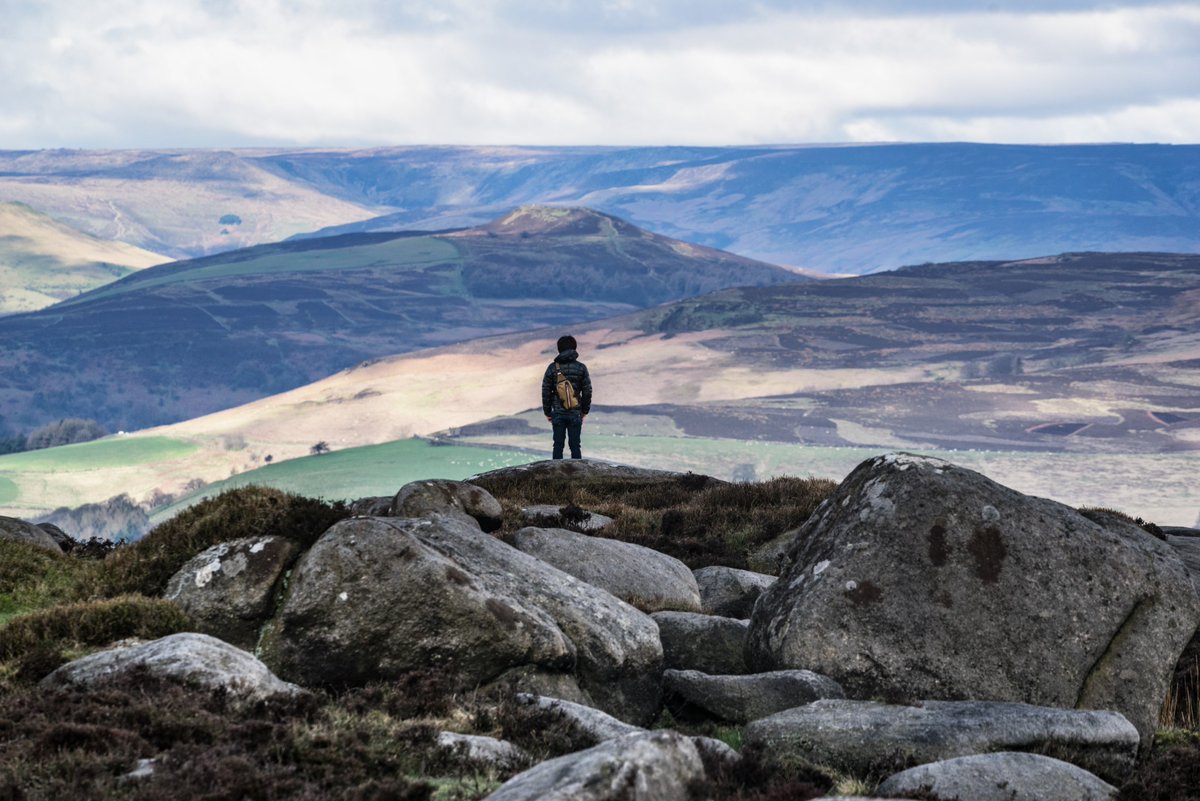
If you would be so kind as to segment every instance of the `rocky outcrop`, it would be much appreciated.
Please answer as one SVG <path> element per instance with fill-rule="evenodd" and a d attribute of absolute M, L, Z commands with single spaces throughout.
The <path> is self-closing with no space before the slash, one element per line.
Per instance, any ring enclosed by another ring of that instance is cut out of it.
<path fill-rule="evenodd" d="M 1044 708 L 1018 703 L 925 701 L 913 706 L 893 705 L 869 701 L 823 700 L 784 711 L 754 722 L 745 728 L 744 743 L 764 748 L 773 759 L 799 758 L 859 775 L 889 768 L 896 769 L 958 757 L 997 751 L 1030 751 L 1054 754 L 1100 776 L 1117 781 L 1133 768 L 1140 743 L 1137 731 L 1123 716 L 1114 712 Z"/>
<path fill-rule="evenodd" d="M 1060 760 L 1036 754 L 1002 752 L 960 758 L 918 766 L 894 775 L 882 782 L 876 790 L 880 794 L 907 797 L 924 792 L 924 797 L 968 799 L 972 801 L 1111 801 L 1117 797 L 1118 789 L 1085 770 Z"/>
<path fill-rule="evenodd" d="M 41 522 L 34 524 L 50 535 L 62 552 L 71 552 L 78 543 L 58 526 L 52 523 L 46 522 Z"/>
<path fill-rule="evenodd" d="M 687 479 L 696 485 L 695 489 L 727 483 L 708 476 L 645 468 L 584 458 L 580 459 L 544 460 L 516 466 L 502 468 L 467 478 L 472 482 L 478 479 L 501 481 L 537 482 L 556 479 L 567 479 L 573 481 L 594 481 L 629 480 L 641 482 L 668 481 Z"/>
<path fill-rule="evenodd" d="M 51 534 L 38 526 L 16 518 L 0 516 L 0 540 L 7 540 L 19 542 L 31 545 L 58 553 L 62 553 L 62 550 Z"/>
<path fill-rule="evenodd" d="M 666 667 L 679 670 L 694 670 L 713 675 L 736 675 L 750 672 L 744 657 L 746 638 L 749 625 L 748 621 L 686 612 L 659 612 L 651 616 L 658 626 Z"/>
<path fill-rule="evenodd" d="M 254 650 L 260 627 L 272 615 L 279 583 L 301 549 L 295 541 L 282 537 L 265 536 L 230 541 L 210 547 L 186 563 L 168 582 L 164 597 L 174 602 L 196 621 L 198 630 L 248 650 Z"/>
<path fill-rule="evenodd" d="M 590 536 L 567 530 L 525 527 L 503 538 L 512 546 L 586 582 L 607 591 L 644 612 L 671 610 L 698 612 L 700 608 L 700 596 L 696 581 L 691 571 L 678 559 L 636 544 Z"/>
<path fill-rule="evenodd" d="M 832 679 L 807 671 L 796 670 L 744 675 L 710 675 L 692 670 L 669 670 L 664 671 L 664 698 L 675 719 L 713 718 L 734 723 L 745 723 L 763 718 L 779 712 L 826 698 L 844 699 L 844 690 Z"/>
<path fill-rule="evenodd" d="M 293 695 L 304 691 L 299 687 L 280 680 L 260 661 L 249 653 L 208 635 L 197 633 L 179 633 L 141 644 L 119 647 L 89 655 L 63 665 L 44 678 L 40 683 L 41 687 L 89 686 L 116 675 L 138 669 L 148 670 L 151 674 L 211 689 L 224 689 L 241 702 L 254 702 L 279 694 Z"/>
<path fill-rule="evenodd" d="M 775 576 L 724 566 L 710 566 L 693 570 L 701 598 L 701 611 L 706 614 L 741 619 L 749 618 L 759 595 L 777 581 Z"/>
<path fill-rule="evenodd" d="M 335 524 L 298 562 L 291 576 L 288 596 L 263 642 L 264 659 L 286 677 L 305 684 L 344 684 L 394 677 L 413 670 L 438 670 L 451 676 L 465 689 L 484 684 L 514 669 L 531 666 L 547 673 L 572 674 L 600 709 L 635 723 L 647 722 L 657 711 L 663 658 L 657 628 L 650 618 L 605 592 L 509 546 L 461 518 L 436 515 L 430 518 L 355 518 Z"/>
<path fill-rule="evenodd" d="M 484 801 L 690 801 L 689 783 L 704 777 L 704 769 L 698 748 L 691 739 L 672 731 L 633 734 L 604 742 L 590 749 L 546 761 L 514 777 L 488 796 Z"/>
<path fill-rule="evenodd" d="M 779 582 L 763 593 L 753 612 L 748 648 L 754 669 L 804 668 L 833 677 L 854 697 L 1014 700 L 1049 706 L 1117 710 L 1129 718 L 1148 743 L 1176 660 L 1200 619 L 1200 605 L 1185 569 L 1169 546 L 1133 525 L 1115 521 L 1102 527 L 1063 505 L 1017 493 L 970 471 L 936 460 L 894 453 L 862 463 L 798 532 Z"/>
<path fill-rule="evenodd" d="M 419 518 L 437 514 L 454 516 L 458 515 L 472 520 L 484 531 L 490 532 L 499 529 L 503 523 L 503 511 L 499 502 L 488 491 L 467 482 L 438 479 L 429 479 L 412 482 L 402 487 L 394 497 L 388 511 L 388 516 Z"/>

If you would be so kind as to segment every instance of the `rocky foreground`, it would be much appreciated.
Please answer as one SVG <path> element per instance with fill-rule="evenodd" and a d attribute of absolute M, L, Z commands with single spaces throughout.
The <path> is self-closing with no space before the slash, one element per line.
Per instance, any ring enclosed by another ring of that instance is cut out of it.
<path fill-rule="evenodd" d="M 535 720 L 556 722 L 572 741 L 546 760 L 513 742 L 446 729 L 436 736 L 445 758 L 492 772 L 503 780 L 489 800 L 766 798 L 753 794 L 714 796 L 713 787 L 739 771 L 813 771 L 860 780 L 852 789 L 890 798 L 1110 800 L 1149 754 L 1176 667 L 1200 624 L 1200 601 L 1187 564 L 1197 553 L 1188 537 L 1156 535 L 1116 514 L 1075 509 L 1010 490 L 977 473 L 932 459 L 896 453 L 863 462 L 808 518 L 752 555 L 761 572 L 719 565 L 691 569 L 672 555 L 603 536 L 611 520 L 588 510 L 554 505 L 511 508 L 483 488 L 613 480 L 653 485 L 667 474 L 590 462 L 542 462 L 457 482 L 434 480 L 407 485 L 392 498 L 364 499 L 309 545 L 270 534 L 221 542 L 198 553 L 171 576 L 162 595 L 186 614 L 192 630 L 112 647 L 63 664 L 39 680 L 44 689 L 101 687 L 119 677 L 174 678 L 193 686 L 219 688 L 233 707 L 295 700 L 330 689 L 399 681 L 430 670 L 458 694 L 502 692 Z M 148 754 L 121 779 L 131 796 L 165 770 Z M 5 534 L 49 549 L 61 546 L 42 529 L 8 520 Z M 516 514 L 532 526 L 504 525 Z"/>

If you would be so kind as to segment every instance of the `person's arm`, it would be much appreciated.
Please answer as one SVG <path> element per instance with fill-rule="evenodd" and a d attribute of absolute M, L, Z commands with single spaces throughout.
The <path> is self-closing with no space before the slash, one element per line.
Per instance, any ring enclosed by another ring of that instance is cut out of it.
<path fill-rule="evenodd" d="M 547 419 L 551 419 L 552 407 L 552 401 L 555 389 L 554 384 L 553 365 L 547 367 L 542 384 L 542 402 L 543 412 Z"/>
<path fill-rule="evenodd" d="M 589 413 L 591 404 L 592 394 L 592 386 L 589 373 L 586 365 L 580 365 L 583 367 L 581 383 L 581 392 L 580 407 L 581 413 L 584 417 Z"/>

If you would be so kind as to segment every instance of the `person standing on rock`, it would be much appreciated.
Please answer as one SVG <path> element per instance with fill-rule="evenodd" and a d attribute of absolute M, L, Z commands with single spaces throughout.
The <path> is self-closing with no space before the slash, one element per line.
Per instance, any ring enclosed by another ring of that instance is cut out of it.
<path fill-rule="evenodd" d="M 592 389 L 588 368 L 578 360 L 577 342 L 573 336 L 567 335 L 559 338 L 557 342 L 558 356 L 547 366 L 542 383 L 542 400 L 543 412 L 553 428 L 553 459 L 563 459 L 564 441 L 568 442 L 572 459 L 581 459 L 581 429 L 583 420 L 590 411 Z"/>

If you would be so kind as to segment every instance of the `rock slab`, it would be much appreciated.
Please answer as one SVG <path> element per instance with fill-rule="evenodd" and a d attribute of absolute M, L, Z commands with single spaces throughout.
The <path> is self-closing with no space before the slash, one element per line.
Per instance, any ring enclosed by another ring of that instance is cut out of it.
<path fill-rule="evenodd" d="M 1020 703 L 959 701 L 925 701 L 916 706 L 892 705 L 871 701 L 821 700 L 755 721 L 745 728 L 744 743 L 763 747 L 772 755 L 797 757 L 861 775 L 889 768 L 899 770 L 918 764 L 995 751 L 1032 751 L 1055 754 L 1099 776 L 1118 781 L 1130 773 L 1137 757 L 1140 736 L 1126 718 L 1115 712 L 1042 708 Z"/>
<path fill-rule="evenodd" d="M 482 530 L 489 532 L 499 529 L 503 523 L 503 510 L 499 502 L 487 491 L 467 482 L 442 479 L 430 479 L 411 482 L 403 486 L 393 498 L 387 514 L 393 517 L 424 517 L 432 514 L 459 515 L 475 521 Z"/>
<path fill-rule="evenodd" d="M 278 694 L 292 695 L 304 692 L 301 688 L 279 679 L 259 660 L 249 653 L 208 635 L 197 633 L 179 633 L 141 644 L 115 648 L 86 656 L 63 665 L 41 680 L 40 686 L 47 688 L 70 686 L 87 686 L 136 668 L 144 668 L 156 675 L 212 689 L 225 688 L 234 697 L 244 702 L 254 702 Z"/>
<path fill-rule="evenodd" d="M 514 777 L 488 796 L 485 801 L 689 801 L 691 797 L 688 788 L 690 782 L 704 777 L 704 770 L 697 746 L 691 739 L 672 731 L 633 734 L 607 741 L 587 750 L 546 761 Z"/>
<path fill-rule="evenodd" d="M 714 675 L 736 675 L 750 672 L 744 656 L 749 621 L 685 612 L 660 612 L 651 615 L 658 627 L 667 668 L 681 670 L 694 670 Z"/>
<path fill-rule="evenodd" d="M 903 796 L 923 792 L 938 798 L 978 801 L 1112 801 L 1118 796 L 1118 789 L 1083 769 L 1057 759 L 1028 753 L 999 752 L 990 754 L 964 757 L 915 767 L 892 776 L 881 783 L 877 789 L 880 794 Z"/>
<path fill-rule="evenodd" d="M 514 547 L 588 583 L 601 588 L 639 609 L 649 613 L 667 610 L 698 612 L 701 606 L 699 588 L 691 571 L 680 560 L 637 544 L 590 536 L 565 529 L 525 527 L 505 537 L 505 541 Z"/>
<path fill-rule="evenodd" d="M 827 698 L 844 699 L 844 691 L 834 680 L 808 671 L 794 670 L 745 675 L 714 676 L 691 670 L 669 670 L 664 671 L 664 692 L 667 704 L 676 718 L 709 717 L 735 723 L 745 723 L 767 717 L 778 712 Z"/>
<path fill-rule="evenodd" d="M 1129 523 L 1097 524 L 1062 504 L 1023 495 L 973 472 L 935 459 L 892 453 L 863 462 L 797 533 L 780 578 L 756 604 L 749 635 L 750 658 L 755 669 L 806 668 L 838 680 L 852 697 L 910 700 L 921 698 L 1006 700 L 1069 708 L 1113 709 L 1127 716 L 1148 744 L 1176 661 L 1200 620 L 1200 604 L 1185 568 L 1170 546 Z"/>
<path fill-rule="evenodd" d="M 762 592 L 775 583 L 777 577 L 751 571 L 724 566 L 710 566 L 693 570 L 701 598 L 701 611 L 706 614 L 739 619 L 749 619 L 755 603 Z"/>
<path fill-rule="evenodd" d="M 62 549 L 51 534 L 38 526 L 17 518 L 0 516 L 0 539 L 19 542 L 31 545 L 58 553 L 62 553 Z"/>

